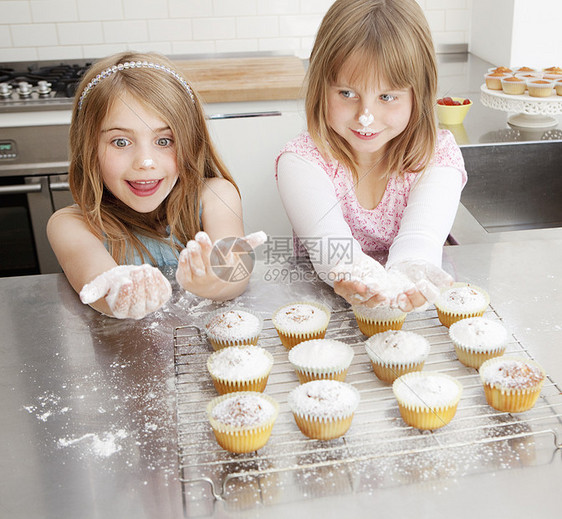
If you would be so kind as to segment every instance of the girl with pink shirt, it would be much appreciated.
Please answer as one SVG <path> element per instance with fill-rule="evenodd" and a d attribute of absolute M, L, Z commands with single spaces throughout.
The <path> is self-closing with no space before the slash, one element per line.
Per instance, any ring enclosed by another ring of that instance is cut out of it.
<path fill-rule="evenodd" d="M 335 291 L 352 304 L 362 303 L 372 306 L 385 304 L 411 311 L 435 300 L 441 289 L 452 284 L 452 278 L 441 269 L 442 249 L 453 223 L 466 177 L 462 155 L 450 132 L 437 129 L 434 113 L 437 84 L 437 69 L 431 34 L 422 11 L 415 0 L 336 0 L 322 20 L 310 58 L 306 99 L 307 131 L 288 143 L 281 152 L 277 162 L 278 189 L 295 234 L 306 249 L 319 276 L 334 287 Z M 372 257 L 387 253 L 386 269 Z M 348 253 L 338 256 L 334 251 L 343 251 L 347 242 Z"/>

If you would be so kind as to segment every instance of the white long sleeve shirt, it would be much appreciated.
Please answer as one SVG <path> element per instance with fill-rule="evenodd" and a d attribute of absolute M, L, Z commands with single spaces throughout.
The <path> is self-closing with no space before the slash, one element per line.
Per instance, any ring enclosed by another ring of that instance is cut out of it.
<path fill-rule="evenodd" d="M 441 266 L 442 247 L 454 221 L 464 181 L 463 172 L 454 167 L 432 166 L 420 174 L 411 188 L 398 233 L 390 247 L 387 267 L 405 260 L 414 259 L 423 260 Z M 298 237 L 316 237 L 321 243 L 323 250 L 328 250 L 329 241 L 350 240 L 354 262 L 365 255 L 359 243 L 353 236 L 350 228 L 344 217 L 332 180 L 318 164 L 292 152 L 285 152 L 279 158 L 277 170 L 278 191 L 294 231 Z M 310 254 L 315 269 L 325 282 L 329 282 L 328 273 L 336 266 L 335 259 L 326 254 L 318 256 Z"/>

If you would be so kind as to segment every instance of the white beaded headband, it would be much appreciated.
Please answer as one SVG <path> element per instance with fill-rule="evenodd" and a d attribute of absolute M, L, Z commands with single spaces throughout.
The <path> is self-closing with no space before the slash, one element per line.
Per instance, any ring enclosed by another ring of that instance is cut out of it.
<path fill-rule="evenodd" d="M 78 106 L 78 110 L 80 110 L 84 100 L 88 94 L 99 82 L 115 73 L 126 69 L 145 68 L 161 70 L 169 74 L 179 81 L 188 93 L 193 103 L 195 103 L 195 100 L 193 92 L 186 80 L 176 72 L 168 67 L 155 63 L 144 61 L 138 61 L 134 62 L 127 62 L 109 67 L 92 79 L 84 89 L 79 99 Z"/>

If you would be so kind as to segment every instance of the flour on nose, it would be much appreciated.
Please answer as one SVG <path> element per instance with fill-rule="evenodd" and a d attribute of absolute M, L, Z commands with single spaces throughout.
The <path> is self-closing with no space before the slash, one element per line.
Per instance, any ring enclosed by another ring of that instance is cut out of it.
<path fill-rule="evenodd" d="M 154 166 L 154 161 L 151 159 L 144 159 L 143 163 L 142 164 L 143 167 L 150 167 Z"/>
<path fill-rule="evenodd" d="M 359 121 L 360 123 L 363 127 L 367 127 L 374 121 L 374 117 L 373 115 L 369 113 L 368 109 L 365 109 L 365 112 L 359 117 Z"/>

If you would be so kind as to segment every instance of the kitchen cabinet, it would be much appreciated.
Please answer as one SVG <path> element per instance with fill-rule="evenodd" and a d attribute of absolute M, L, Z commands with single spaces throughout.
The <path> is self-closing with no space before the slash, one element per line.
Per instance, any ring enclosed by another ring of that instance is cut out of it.
<path fill-rule="evenodd" d="M 209 120 L 210 133 L 222 157 L 238 185 L 242 198 L 245 229 L 247 233 L 262 230 L 272 237 L 286 238 L 292 235 L 291 227 L 278 194 L 275 179 L 275 160 L 283 146 L 306 127 L 305 118 L 300 101 L 270 101 L 262 103 L 228 103 L 207 105 L 206 110 Z"/>

